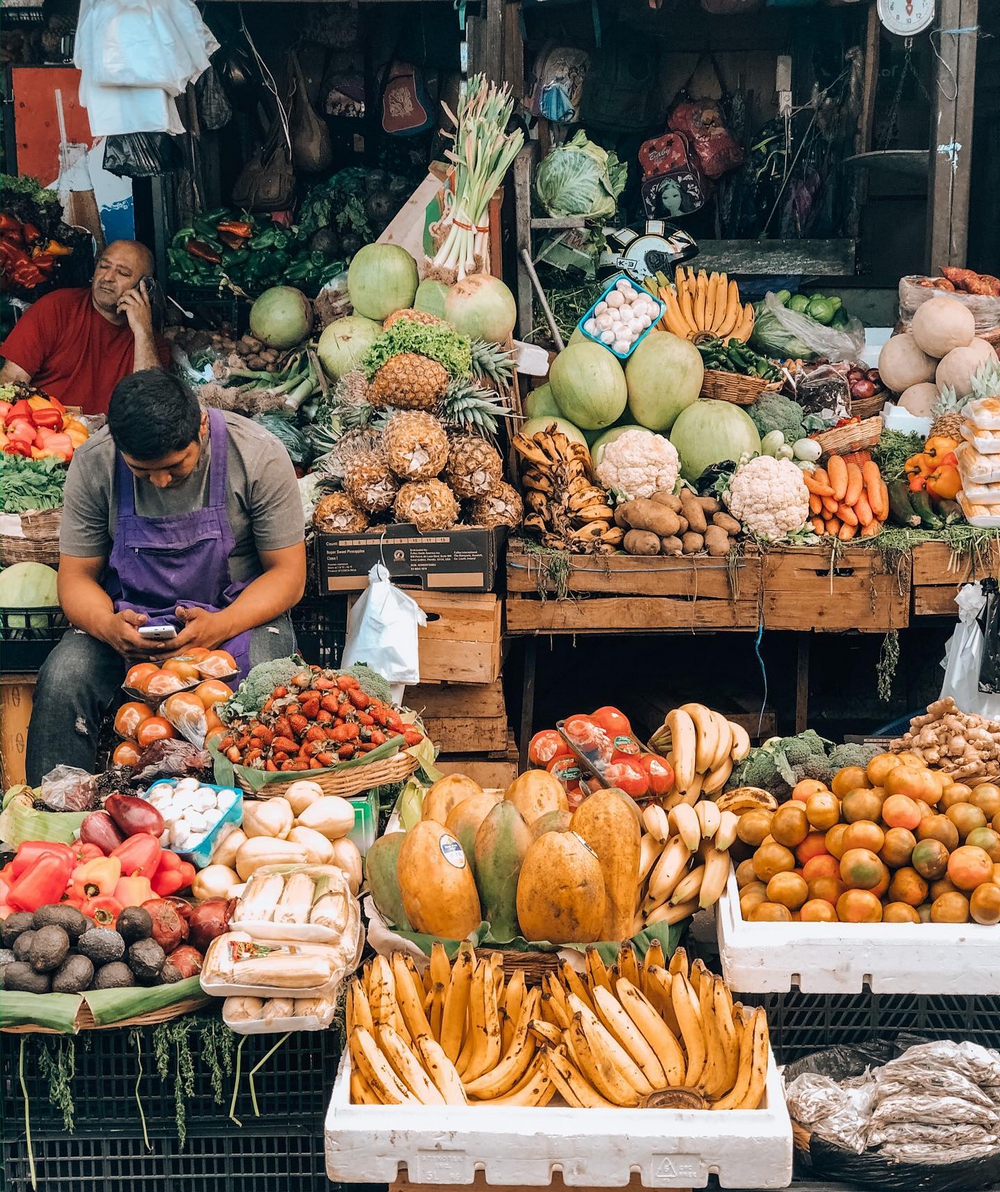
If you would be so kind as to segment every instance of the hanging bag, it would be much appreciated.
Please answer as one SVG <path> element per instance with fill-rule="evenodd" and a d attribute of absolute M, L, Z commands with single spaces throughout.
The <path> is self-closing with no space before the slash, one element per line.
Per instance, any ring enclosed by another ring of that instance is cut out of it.
<path fill-rule="evenodd" d="M 434 124 L 433 107 L 428 94 L 422 69 L 406 61 L 392 60 L 387 70 L 383 87 L 381 105 L 383 130 L 390 135 L 412 136 L 432 128 Z"/>
<path fill-rule="evenodd" d="M 280 118 L 276 118 L 264 143 L 254 154 L 239 176 L 232 192 L 232 203 L 238 208 L 250 211 L 279 211 L 289 207 L 294 196 L 295 178 L 288 144 Z"/>
<path fill-rule="evenodd" d="M 647 219 L 672 219 L 695 212 L 705 205 L 708 195 L 708 186 L 687 137 L 680 132 L 670 132 L 642 143 L 638 154 L 643 173 L 641 193 Z"/>
<path fill-rule="evenodd" d="M 295 168 L 304 173 L 321 173 L 329 167 L 333 159 L 333 148 L 327 125 L 316 113 L 309 98 L 306 82 L 297 55 L 290 51 L 288 56 L 289 70 L 289 132 L 292 145 L 292 161 Z"/>
<path fill-rule="evenodd" d="M 704 59 L 699 61 L 684 87 L 680 90 L 668 120 L 669 130 L 684 134 L 688 138 L 704 175 L 710 179 L 716 179 L 741 165 L 744 159 L 743 149 L 729 128 L 723 108 L 727 90 L 714 56 L 708 55 L 723 94 L 721 99 L 691 97 L 687 89 Z"/>
<path fill-rule="evenodd" d="M 657 107 L 660 101 L 656 53 L 652 47 L 621 39 L 599 50 L 584 83 L 582 109 L 583 122 L 589 130 L 601 130 L 611 132 L 633 132 L 648 129 L 657 119 Z"/>

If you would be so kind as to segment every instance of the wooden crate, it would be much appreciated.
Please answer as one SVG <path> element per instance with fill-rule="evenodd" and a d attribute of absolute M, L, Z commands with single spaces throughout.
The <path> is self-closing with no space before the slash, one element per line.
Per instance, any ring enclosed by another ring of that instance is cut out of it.
<path fill-rule="evenodd" d="M 1000 578 L 1000 544 L 992 540 L 981 552 L 955 552 L 944 542 L 924 542 L 915 547 L 912 552 L 913 612 L 915 616 L 957 616 L 955 600 L 959 587 L 964 583 L 989 577 Z"/>
<path fill-rule="evenodd" d="M 404 700 L 406 706 L 420 713 L 427 733 L 444 754 L 462 754 L 503 753 L 507 747 L 508 727 L 502 682 L 498 679 L 491 683 L 479 685 L 446 683 L 417 685 L 406 689 Z"/>
<path fill-rule="evenodd" d="M 513 733 L 508 731 L 506 745 L 502 754 L 496 755 L 481 753 L 461 755 L 451 754 L 443 754 L 436 759 L 435 766 L 444 774 L 463 774 L 471 778 L 485 789 L 497 789 L 504 790 L 514 781 L 518 774 L 518 755 Z"/>
<path fill-rule="evenodd" d="M 37 676 L 33 674 L 11 674 L 0 676 L 0 789 L 4 790 L 25 782 L 26 743 L 33 702 L 33 691 Z"/>
<path fill-rule="evenodd" d="M 888 562 L 879 550 L 861 547 L 840 549 L 835 560 L 831 547 L 804 547 L 772 548 L 763 554 L 763 613 L 765 627 L 770 630 L 883 632 L 906 627 L 909 622 L 911 571 L 909 557 L 903 556 L 895 566 Z"/>

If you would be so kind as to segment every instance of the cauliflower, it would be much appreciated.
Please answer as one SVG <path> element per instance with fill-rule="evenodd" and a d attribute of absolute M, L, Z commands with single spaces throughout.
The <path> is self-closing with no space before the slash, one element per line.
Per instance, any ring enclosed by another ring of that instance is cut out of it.
<path fill-rule="evenodd" d="M 673 492 L 679 473 L 679 455 L 673 444 L 663 436 L 637 428 L 624 431 L 619 437 L 605 446 L 596 467 L 596 477 L 601 484 L 628 499 L 651 497 L 655 492 Z"/>
<path fill-rule="evenodd" d="M 803 423 L 804 411 L 798 403 L 778 393 L 767 393 L 751 405 L 747 411 L 762 438 L 772 431 L 781 431 L 786 441 L 791 443 L 805 436 L 805 431 Z"/>
<path fill-rule="evenodd" d="M 747 533 L 771 540 L 780 539 L 803 528 L 809 516 L 809 494 L 802 477 L 802 471 L 790 460 L 778 460 L 768 456 L 759 456 L 740 466 L 733 475 L 725 500 L 731 512 L 742 524 Z"/>

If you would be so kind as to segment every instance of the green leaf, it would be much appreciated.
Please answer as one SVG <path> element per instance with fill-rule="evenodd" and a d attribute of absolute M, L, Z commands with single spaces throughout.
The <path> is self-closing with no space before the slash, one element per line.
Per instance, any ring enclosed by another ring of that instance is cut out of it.
<path fill-rule="evenodd" d="M 131 1017 L 168 1007 L 189 998 L 201 996 L 200 977 L 194 976 L 175 983 L 148 988 L 107 989 L 87 991 L 83 996 L 98 1026 L 103 1026 Z M 46 996 L 68 996 L 51 994 Z"/>
<path fill-rule="evenodd" d="M 66 1034 L 76 1034 L 75 1020 L 82 1000 L 79 995 L 54 993 L 38 994 L 10 991 L 4 991 L 0 1001 L 0 1027 L 35 1025 Z"/>

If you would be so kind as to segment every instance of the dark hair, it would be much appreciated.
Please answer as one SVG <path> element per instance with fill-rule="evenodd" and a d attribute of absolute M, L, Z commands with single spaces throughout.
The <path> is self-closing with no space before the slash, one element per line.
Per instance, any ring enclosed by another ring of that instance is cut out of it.
<path fill-rule="evenodd" d="M 201 410 L 193 393 L 179 378 L 158 367 L 132 373 L 121 380 L 113 390 L 108 413 L 108 426 L 115 444 L 123 453 L 139 461 L 153 461 L 186 448 L 198 438 L 201 424 Z"/>

